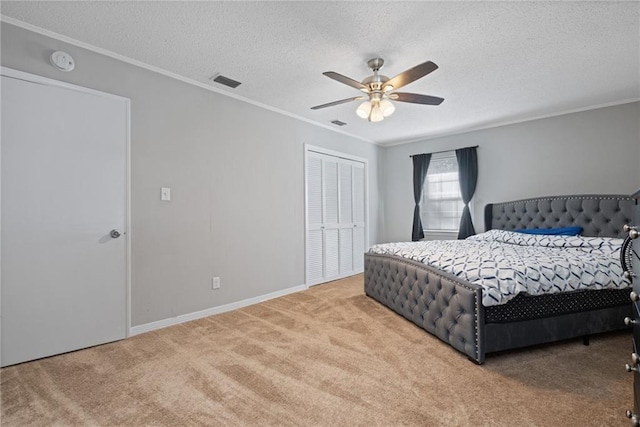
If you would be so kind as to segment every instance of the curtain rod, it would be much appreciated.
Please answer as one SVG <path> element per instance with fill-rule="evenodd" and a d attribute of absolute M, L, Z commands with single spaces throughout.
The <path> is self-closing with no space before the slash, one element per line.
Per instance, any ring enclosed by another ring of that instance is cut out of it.
<path fill-rule="evenodd" d="M 454 151 L 458 149 L 448 149 L 449 150 L 443 150 L 430 153 L 421 153 L 424 154 L 434 154 L 446 152 L 450 151 Z M 472 148 L 477 148 L 480 146 L 478 145 L 474 145 L 476 146 L 472 146 L 460 148 L 459 149 Z M 419 154 L 415 154 L 413 155 L 409 155 L 410 159 L 411 158 L 417 155 L 421 155 Z"/>

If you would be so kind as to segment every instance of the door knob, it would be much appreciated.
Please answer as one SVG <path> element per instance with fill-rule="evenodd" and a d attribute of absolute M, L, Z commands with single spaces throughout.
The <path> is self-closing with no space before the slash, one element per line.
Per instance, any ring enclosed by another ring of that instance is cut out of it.
<path fill-rule="evenodd" d="M 110 231 L 110 236 L 115 239 L 120 237 L 121 235 L 121 234 L 118 230 L 114 229 Z"/>

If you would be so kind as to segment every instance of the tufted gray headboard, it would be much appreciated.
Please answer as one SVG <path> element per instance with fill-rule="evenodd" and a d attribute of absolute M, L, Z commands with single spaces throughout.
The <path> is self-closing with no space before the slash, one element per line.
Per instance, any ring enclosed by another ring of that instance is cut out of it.
<path fill-rule="evenodd" d="M 626 237 L 622 229 L 624 224 L 631 222 L 633 201 L 630 197 L 617 195 L 570 195 L 568 196 L 556 196 L 542 197 L 501 203 L 487 204 L 485 208 L 485 230 L 496 229 L 511 230 L 525 228 L 550 228 L 570 226 L 574 225 L 583 227 L 581 235 L 593 237 Z"/>

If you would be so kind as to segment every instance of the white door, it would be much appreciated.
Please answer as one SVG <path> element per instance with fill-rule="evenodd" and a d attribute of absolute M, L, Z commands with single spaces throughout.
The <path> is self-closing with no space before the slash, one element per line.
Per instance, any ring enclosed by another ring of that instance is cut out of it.
<path fill-rule="evenodd" d="M 308 285 L 313 285 L 363 272 L 363 255 L 365 247 L 366 226 L 365 221 L 365 182 L 364 177 L 365 163 L 314 151 L 307 151 L 306 171 L 307 191 L 306 197 L 307 201 L 306 280 Z"/>
<path fill-rule="evenodd" d="M 2 217 L 1 222 L 1 315 L 1 365 L 5 366 L 121 339 L 127 335 L 127 245 L 126 226 L 127 194 L 127 160 L 129 103 L 126 99 L 64 84 L 3 68 L 1 91 L 1 186 Z M 111 234 L 112 230 L 122 234 L 119 238 Z"/>

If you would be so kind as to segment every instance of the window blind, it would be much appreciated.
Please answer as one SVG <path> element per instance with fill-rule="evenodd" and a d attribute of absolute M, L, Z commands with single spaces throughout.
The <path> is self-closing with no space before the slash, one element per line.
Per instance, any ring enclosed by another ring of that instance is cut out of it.
<path fill-rule="evenodd" d="M 441 231 L 457 231 L 464 206 L 460 191 L 457 160 L 454 152 L 437 153 L 432 157 L 425 180 L 421 205 L 421 214 L 424 230 Z"/>

